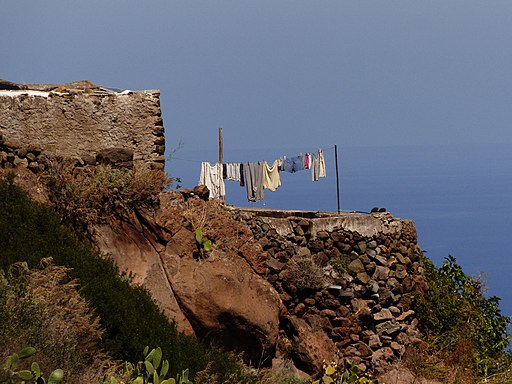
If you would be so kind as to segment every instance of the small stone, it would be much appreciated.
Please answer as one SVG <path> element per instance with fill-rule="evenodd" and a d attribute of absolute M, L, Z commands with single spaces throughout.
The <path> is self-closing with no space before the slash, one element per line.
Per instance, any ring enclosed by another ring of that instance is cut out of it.
<path fill-rule="evenodd" d="M 373 279 L 378 281 L 387 280 L 387 279 L 389 275 L 390 269 L 386 267 L 382 266 L 377 266 L 375 269 L 375 271 L 372 277 Z"/>
<path fill-rule="evenodd" d="M 394 253 L 393 255 L 395 256 L 399 263 L 400 263 L 404 265 L 406 264 L 406 260 L 404 256 L 400 253 Z"/>
<path fill-rule="evenodd" d="M 357 274 L 357 278 L 361 283 L 366 285 L 371 280 L 367 273 L 363 272 Z"/>
<path fill-rule="evenodd" d="M 28 164 L 28 160 L 25 158 L 21 158 L 17 156 L 15 156 L 13 163 L 15 167 L 22 167 L 27 168 L 29 163 Z"/>
<path fill-rule="evenodd" d="M 379 312 L 375 314 L 374 315 L 373 317 L 375 321 L 382 321 L 389 320 L 393 319 L 393 316 L 390 310 L 386 308 L 384 308 Z"/>
<path fill-rule="evenodd" d="M 378 293 L 379 289 L 379 283 L 374 280 L 372 280 L 368 285 L 368 290 L 369 290 L 374 293 Z"/>
<path fill-rule="evenodd" d="M 390 346 L 393 350 L 398 351 L 400 350 L 402 346 L 398 343 L 394 341 L 392 342 L 391 342 Z"/>
<path fill-rule="evenodd" d="M 401 284 L 395 278 L 391 278 L 387 280 L 386 286 L 393 292 L 398 292 L 401 288 Z"/>
<path fill-rule="evenodd" d="M 328 232 L 326 231 L 320 231 L 317 233 L 317 237 L 320 239 L 324 240 L 330 238 L 330 236 Z"/>
<path fill-rule="evenodd" d="M 395 274 L 396 278 L 400 280 L 403 280 L 408 274 L 406 267 L 404 265 L 398 264 L 396 267 Z"/>
<path fill-rule="evenodd" d="M 388 308 L 393 315 L 397 315 L 401 313 L 400 309 L 395 306 L 391 306 Z"/>
<path fill-rule="evenodd" d="M 382 347 L 382 343 L 379 336 L 375 334 L 374 334 L 370 336 L 368 343 L 369 347 L 373 349 L 374 350 Z"/>
<path fill-rule="evenodd" d="M 305 300 L 304 298 L 304 303 L 310 306 L 314 306 L 316 304 L 316 300 L 312 298 L 306 298 Z"/>
<path fill-rule="evenodd" d="M 320 311 L 320 315 L 323 316 L 333 318 L 337 317 L 336 316 L 336 312 L 330 309 L 324 309 Z"/>
<path fill-rule="evenodd" d="M 377 246 L 377 242 L 374 240 L 371 241 L 367 244 L 368 248 L 375 249 Z"/>
<path fill-rule="evenodd" d="M 372 258 L 372 259 L 376 257 L 377 255 L 376 251 L 372 249 L 368 249 L 366 252 L 366 255 L 371 258 Z"/>
<path fill-rule="evenodd" d="M 402 330 L 402 326 L 391 321 L 387 321 L 382 323 L 381 323 L 376 326 L 376 330 L 379 335 L 388 335 L 386 336 L 392 335 Z"/>
<path fill-rule="evenodd" d="M 24 148 L 18 148 L 15 152 L 15 154 L 21 158 L 24 157 L 26 157 L 27 153 L 27 150 Z"/>
<path fill-rule="evenodd" d="M 299 316 L 303 314 L 306 308 L 305 304 L 304 303 L 300 303 L 293 309 L 294 314 L 299 315 Z"/>
<path fill-rule="evenodd" d="M 406 319 L 406 318 L 415 314 L 415 311 L 413 310 L 409 310 L 403 313 L 395 319 L 398 321 L 402 321 Z"/>
<path fill-rule="evenodd" d="M 36 162 L 29 162 L 28 167 L 32 172 L 37 173 L 39 172 L 39 164 Z"/>
<path fill-rule="evenodd" d="M 376 255 L 375 258 L 379 264 L 383 266 L 387 265 L 388 261 L 387 258 L 381 255 Z"/>
<path fill-rule="evenodd" d="M 348 266 L 348 270 L 354 273 L 361 273 L 365 271 L 365 268 L 363 264 L 360 259 L 354 259 Z"/>
<path fill-rule="evenodd" d="M 353 311 L 355 312 L 355 316 L 360 316 L 358 317 L 364 316 L 368 316 L 372 313 L 369 307 L 369 301 L 362 299 L 353 299 L 351 303 L 352 305 Z"/>
<path fill-rule="evenodd" d="M 331 235 L 332 240 L 335 242 L 342 242 L 344 240 L 345 236 L 339 232 L 332 232 Z"/>
<path fill-rule="evenodd" d="M 373 352 L 372 357 L 372 364 L 382 366 L 384 362 L 388 362 L 392 360 L 394 356 L 394 351 L 389 347 L 385 347 Z"/>
<path fill-rule="evenodd" d="M 284 267 L 284 264 L 273 258 L 269 258 L 266 263 L 268 267 L 272 270 L 279 271 Z"/>
<path fill-rule="evenodd" d="M 365 357 L 371 356 L 373 352 L 372 351 L 370 347 L 363 342 L 360 341 L 357 348 L 360 355 L 360 356 Z"/>
<path fill-rule="evenodd" d="M 359 249 L 362 253 L 366 252 L 367 246 L 366 247 L 366 242 L 362 241 L 359 241 L 357 245 Z"/>

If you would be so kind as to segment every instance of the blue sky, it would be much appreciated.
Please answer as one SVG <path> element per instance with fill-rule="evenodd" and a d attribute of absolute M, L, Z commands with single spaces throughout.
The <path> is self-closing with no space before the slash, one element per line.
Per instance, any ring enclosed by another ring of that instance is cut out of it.
<path fill-rule="evenodd" d="M 76 1 L 66 0 L 56 1 L 0 0 L 2 19 L 0 26 L 0 78 L 18 82 L 56 83 L 87 79 L 101 85 L 129 89 L 160 89 L 169 150 L 182 141 L 186 150 L 215 149 L 218 127 L 223 127 L 226 149 L 292 148 L 325 146 L 336 143 L 340 146 L 476 143 L 512 143 L 512 43 L 512 1 L 374 1 L 234 0 Z"/>

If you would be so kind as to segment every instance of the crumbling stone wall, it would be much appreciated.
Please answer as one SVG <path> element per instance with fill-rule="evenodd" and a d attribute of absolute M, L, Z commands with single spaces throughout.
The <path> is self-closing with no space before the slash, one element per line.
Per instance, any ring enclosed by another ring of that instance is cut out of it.
<path fill-rule="evenodd" d="M 37 147 L 39 151 L 50 157 L 72 158 L 86 164 L 95 163 L 106 152 L 124 153 L 123 160 L 133 161 L 134 166 L 146 166 L 163 169 L 165 158 L 165 147 L 164 130 L 160 107 L 159 92 L 155 90 L 135 92 L 129 91 L 117 92 L 104 89 L 87 82 L 86 86 L 73 87 L 75 83 L 59 86 L 21 86 L 11 85 L 0 88 L 0 133 L 4 143 L 11 148 Z"/>
<path fill-rule="evenodd" d="M 279 294 L 286 308 L 280 320 L 283 324 L 277 354 L 289 354 L 300 368 L 311 372 L 329 353 L 332 358 L 345 357 L 359 365 L 360 370 L 380 370 L 403 357 L 407 347 L 421 342 L 416 316 L 412 307 L 413 294 L 424 284 L 421 252 L 418 246 L 414 222 L 393 218 L 388 212 L 369 215 L 359 214 L 318 214 L 305 212 L 267 211 L 252 211 L 236 210 L 239 220 L 247 222 L 266 253 L 268 270 L 266 276 Z"/>

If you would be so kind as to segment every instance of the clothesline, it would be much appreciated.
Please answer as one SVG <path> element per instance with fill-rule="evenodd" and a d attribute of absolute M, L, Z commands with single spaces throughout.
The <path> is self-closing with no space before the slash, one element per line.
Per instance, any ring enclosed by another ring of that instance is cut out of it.
<path fill-rule="evenodd" d="M 280 172 L 286 172 L 293 173 L 304 170 L 311 170 L 311 175 L 312 181 L 318 181 L 319 178 L 326 177 L 326 170 L 325 161 L 322 148 L 316 153 L 302 153 L 297 156 L 279 158 L 274 161 L 271 166 L 265 161 L 249 163 L 219 163 L 211 164 L 208 162 L 202 162 L 199 183 L 206 185 L 210 192 L 210 198 L 219 198 L 224 199 L 226 190 L 224 181 L 225 179 L 239 182 L 241 187 L 246 187 L 248 201 L 255 202 L 260 200 L 264 200 L 264 190 L 267 189 L 273 192 L 281 186 Z"/>
<path fill-rule="evenodd" d="M 172 156 L 170 158 L 171 162 L 173 160 L 177 160 L 189 162 L 201 163 L 205 161 L 204 160 L 190 159 L 185 159 L 180 157 Z M 330 147 L 320 147 L 323 148 L 325 152 L 325 150 L 334 150 L 335 147 L 333 146 Z M 304 153 L 306 153 L 305 151 Z"/>

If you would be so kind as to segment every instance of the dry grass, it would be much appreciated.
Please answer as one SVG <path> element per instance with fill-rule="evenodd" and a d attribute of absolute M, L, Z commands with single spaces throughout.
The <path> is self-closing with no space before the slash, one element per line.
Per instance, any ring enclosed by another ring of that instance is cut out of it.
<path fill-rule="evenodd" d="M 69 383 L 94 383 L 101 379 L 104 373 L 116 369 L 116 363 L 98 349 L 97 344 L 103 333 L 100 327 L 98 318 L 93 314 L 84 299 L 77 293 L 75 281 L 70 281 L 68 277 L 69 269 L 48 264 L 41 270 L 29 271 L 23 263 L 17 263 L 2 281 L 0 292 L 0 306 L 4 314 L 0 331 L 0 362 L 9 354 L 17 352 L 27 346 L 34 346 L 38 352 L 31 361 L 37 361 L 47 374 L 58 367 L 65 371 L 65 381 Z"/>
<path fill-rule="evenodd" d="M 116 212 L 120 208 L 153 207 L 159 203 L 159 195 L 172 181 L 163 170 L 115 168 L 109 165 L 101 165 L 85 168 L 78 168 L 54 161 L 49 167 L 44 179 L 50 195 L 50 199 L 55 208 L 63 219 L 70 224 L 100 222 Z"/>
<path fill-rule="evenodd" d="M 296 287 L 299 291 L 306 290 L 316 290 L 325 287 L 328 283 L 328 279 L 323 268 L 317 263 L 311 255 L 296 255 L 289 260 L 283 277 L 287 283 Z"/>

